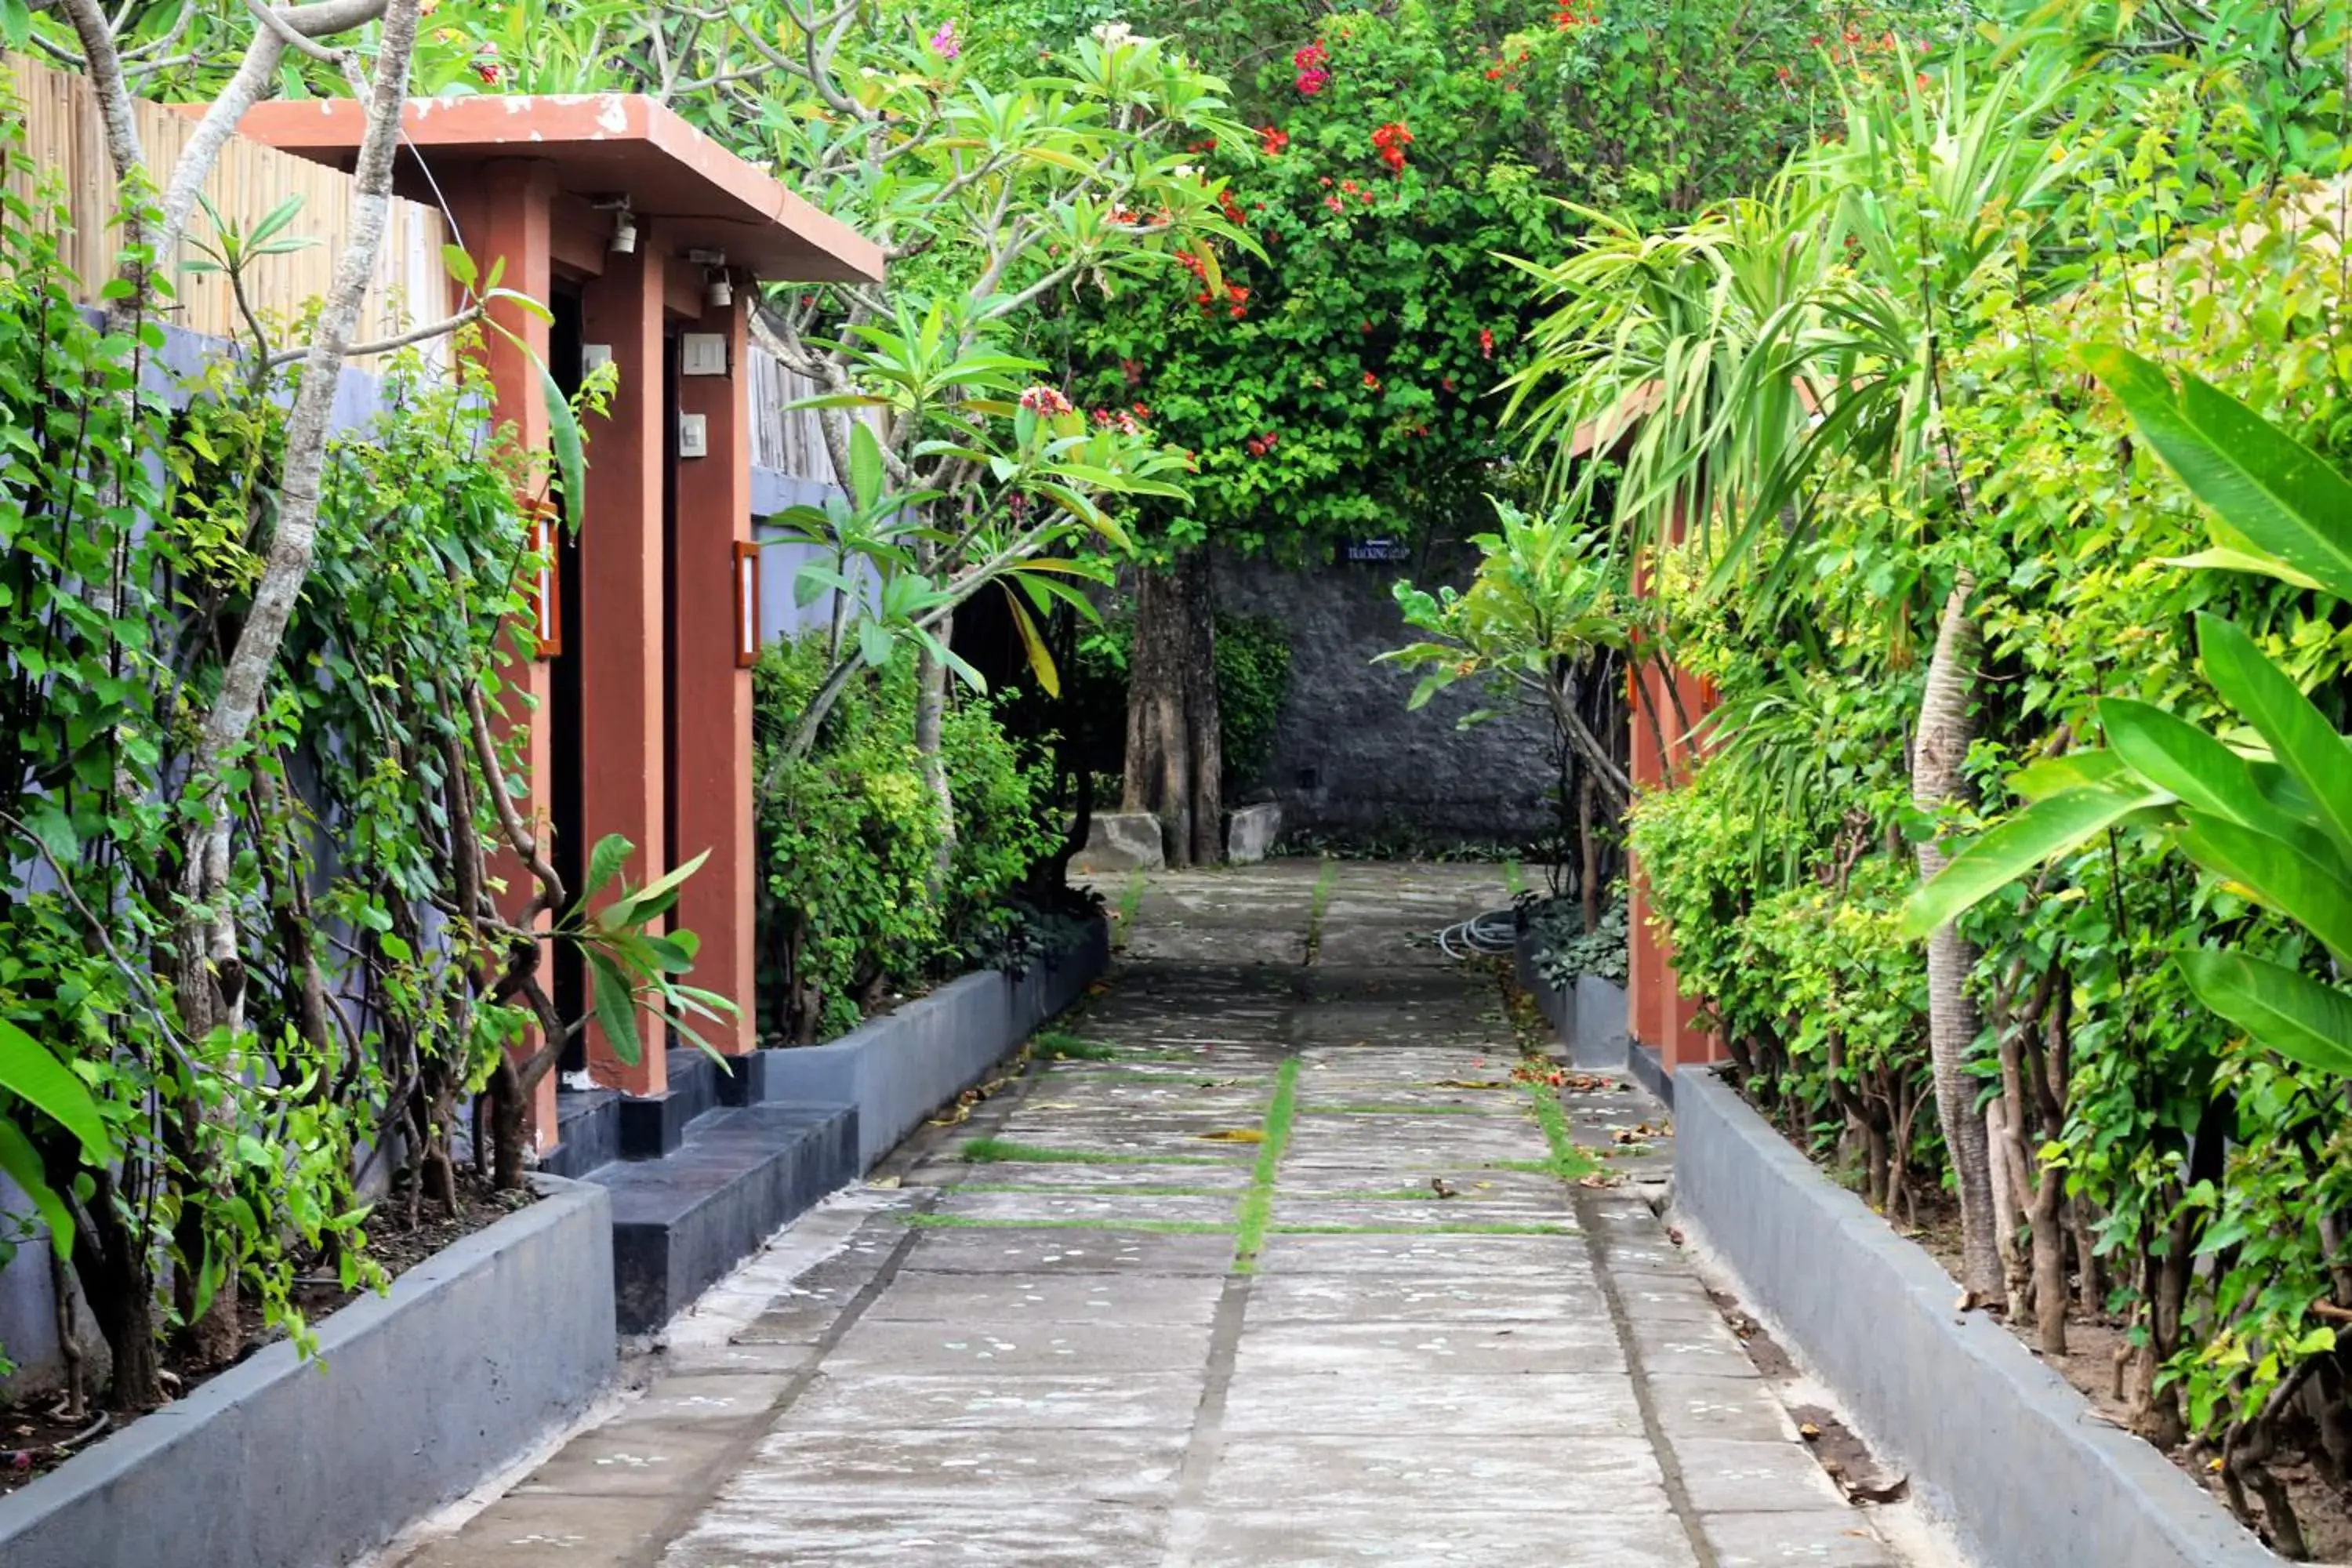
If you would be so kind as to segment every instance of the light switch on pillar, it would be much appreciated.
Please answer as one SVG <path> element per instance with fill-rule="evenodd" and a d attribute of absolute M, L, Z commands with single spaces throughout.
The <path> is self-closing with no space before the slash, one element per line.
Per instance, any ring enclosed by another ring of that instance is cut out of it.
<path fill-rule="evenodd" d="M 704 1034 L 721 1049 L 740 1054 L 755 1046 L 753 929 L 757 869 L 753 839 L 751 675 L 737 658 L 737 543 L 751 539 L 748 377 L 742 374 L 746 339 L 745 290 L 726 306 L 709 306 L 688 332 L 724 335 L 724 373 L 680 375 L 680 416 L 702 417 L 704 456 L 677 458 L 676 537 L 672 559 L 675 636 L 670 650 L 677 710 L 669 777 L 676 836 L 669 853 L 679 863 L 708 850 L 709 858 L 682 889 L 672 924 L 696 932 L 700 943 L 691 984 L 733 999 L 742 1013 L 731 1026 L 714 1025 Z"/>
<path fill-rule="evenodd" d="M 664 477 L 664 258 L 658 244 L 644 244 L 632 253 L 614 254 L 582 293 L 583 335 L 608 349 L 618 378 L 605 415 L 585 421 L 592 467 L 580 535 L 579 607 L 581 818 L 583 851 L 614 834 L 635 847 L 624 863 L 623 881 L 643 887 L 667 869 L 663 644 L 665 600 Z M 659 1094 L 667 1089 L 663 1029 L 657 1020 L 641 1011 L 637 1017 L 642 1054 L 634 1066 L 623 1060 L 599 1025 L 589 1029 L 588 1065 L 598 1084 L 636 1094 Z"/>

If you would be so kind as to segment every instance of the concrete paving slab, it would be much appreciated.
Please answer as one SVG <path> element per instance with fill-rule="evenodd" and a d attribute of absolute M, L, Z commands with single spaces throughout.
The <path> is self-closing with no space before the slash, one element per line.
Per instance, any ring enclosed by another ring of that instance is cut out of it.
<path fill-rule="evenodd" d="M 1224 1236 L 1070 1229 L 1049 1229 L 948 1228 L 923 1231 L 908 1257 L 908 1267 L 936 1272 L 1044 1274 L 1109 1272 L 1148 1276 L 1154 1274 L 1225 1274 L 1234 1261 L 1233 1240 Z"/>
<path fill-rule="evenodd" d="M 904 1508 L 884 1503 L 814 1503 L 779 1511 L 763 1501 L 739 1510 L 721 1506 L 708 1512 L 661 1560 L 664 1568 L 804 1568 L 809 1565 L 950 1563 L 960 1568 L 1104 1568 L 1105 1564 L 1158 1563 L 1167 1530 L 1167 1517 L 1156 1511 L 1115 1509 L 1081 1500 L 1013 1495 L 946 1516 L 911 1517 Z"/>
<path fill-rule="evenodd" d="M 1673 1446 L 1692 1505 L 1703 1513 L 1746 1513 L 1841 1510 L 1848 1506 L 1809 1447 L 1801 1443 L 1683 1438 Z"/>
<path fill-rule="evenodd" d="M 1678 1443 L 1691 1437 L 1732 1438 L 1765 1442 L 1786 1442 L 1795 1438 L 1794 1425 L 1758 1376 L 1727 1377 L 1667 1374 L 1647 1378 L 1659 1424 L 1670 1441 Z"/>
<path fill-rule="evenodd" d="M 1664 1480 L 1656 1457 L 1644 1436 L 1471 1436 L 1416 1433 L 1410 1435 L 1232 1437 L 1223 1445 L 1207 1486 L 1221 1505 L 1244 1511 L 1283 1510 L 1298 1513 L 1375 1511 L 1401 1504 L 1484 1512 L 1549 1512 L 1602 1513 L 1620 1510 L 1629 1494 L 1659 1494 Z"/>
<path fill-rule="evenodd" d="M 1696 1568 L 1699 1559 L 1661 1495 L 1625 1500 L 1641 1510 L 1588 1516 L 1432 1512 L 1399 1506 L 1351 1516 L 1224 1513 L 1180 1521 L 1178 1542 L 1170 1561 L 1185 1568 L 1355 1568 L 1369 1563 L 1392 1568 Z"/>
<path fill-rule="evenodd" d="M 1714 1550 L 1718 1568 L 1897 1568 L 1898 1560 L 1856 1510 L 1850 1509 L 1812 1513 L 1768 1512 L 1708 1515 L 1701 1519 L 1701 1529 Z"/>
<path fill-rule="evenodd" d="M 950 1190 L 943 1194 L 932 1212 L 937 1215 L 1001 1222 L 1144 1222 L 1232 1226 L 1237 1218 L 1237 1196 L 1218 1197 L 1126 1194 L 1112 1196 L 1082 1194 Z"/>
<path fill-rule="evenodd" d="M 1314 1324 L 1270 1323 L 1252 1329 L 1236 1352 L 1235 1373 L 1335 1372 L 1367 1379 L 1417 1373 L 1453 1375 L 1516 1375 L 1541 1372 L 1610 1372 L 1623 1368 L 1623 1354 L 1610 1324 L 1562 1321 L 1517 1324 L 1366 1323 Z"/>
<path fill-rule="evenodd" d="M 1509 1378 L 1458 1377 L 1448 1373 L 1390 1374 L 1372 1381 L 1324 1373 L 1252 1372 L 1237 1373 L 1229 1390 L 1223 1425 L 1225 1434 L 1417 1434 L 1479 1436 L 1639 1436 L 1644 1428 L 1631 1382 L 1621 1373 L 1539 1372 Z"/>
<path fill-rule="evenodd" d="M 1445 1277 L 1591 1278 L 1590 1255 L 1578 1238 L 1538 1236 L 1438 1235 L 1425 1236 L 1353 1236 L 1278 1235 L 1270 1237 L 1258 1267 L 1262 1275 L 1308 1273 L 1440 1275 Z"/>
<path fill-rule="evenodd" d="M 762 1442 L 720 1494 L 720 1509 L 755 1509 L 764 1502 L 786 1512 L 820 1501 L 986 1509 L 1022 1490 L 1045 1490 L 1074 1500 L 1118 1507 L 1166 1506 L 1174 1500 L 1186 1446 L 1181 1431 L 1116 1431 L 952 1430 L 927 1429 L 850 1433 L 782 1429 Z"/>
<path fill-rule="evenodd" d="M 517 1495 L 501 1498 L 469 1521 L 461 1535 L 428 1543 L 406 1560 L 405 1568 L 635 1568 L 660 1542 L 667 1518 L 667 1509 L 648 1508 L 643 1499 L 626 1496 Z"/>
<path fill-rule="evenodd" d="M 1166 1275 L 1134 1277 L 1121 1274 L 1014 1276 L 908 1270 L 900 1271 L 890 1290 L 865 1314 L 862 1323 L 898 1321 L 964 1323 L 1016 1321 L 1031 1324 L 1206 1325 L 1213 1315 L 1225 1281 L 1212 1275 Z"/>
<path fill-rule="evenodd" d="M 864 1319 L 849 1331 L 824 1363 L 831 1373 L 887 1372 L 909 1374 L 994 1376 L 1017 1373 L 1072 1373 L 1182 1372 L 1206 1366 L 1209 1333 L 1207 1324 L 1153 1324 L 1147 1332 L 1124 1324 L 1045 1323 L 1017 1313 L 993 1322 L 975 1317 L 951 1323 Z"/>
<path fill-rule="evenodd" d="M 1085 1375 L 999 1373 L 934 1376 L 820 1373 L 782 1416 L 779 1428 L 874 1430 L 919 1426 L 1046 1429 L 1181 1429 L 1189 1426 L 1199 1402 L 1203 1380 L 1201 1373 Z"/>
<path fill-rule="evenodd" d="M 1473 1323 L 1570 1321 L 1607 1321 L 1606 1301 L 1598 1286 L 1544 1280 L 1405 1276 L 1391 1278 L 1340 1274 L 1276 1274 L 1258 1278 L 1248 1293 L 1248 1323 L 1373 1321 Z"/>

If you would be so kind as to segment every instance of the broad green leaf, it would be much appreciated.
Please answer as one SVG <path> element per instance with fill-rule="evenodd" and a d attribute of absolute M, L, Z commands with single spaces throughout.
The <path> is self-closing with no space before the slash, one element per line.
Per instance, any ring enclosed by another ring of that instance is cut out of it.
<path fill-rule="evenodd" d="M 864 420 L 852 423 L 849 441 L 850 485 L 854 500 L 860 511 L 872 511 L 881 499 L 886 478 L 884 458 L 879 443 L 871 427 Z"/>
<path fill-rule="evenodd" d="M 2255 1042 L 2294 1061 L 2338 1076 L 2352 1076 L 2352 997 L 2290 968 L 2231 951 L 2195 949 L 2176 953 L 2176 961 L 2199 1000 L 2221 1017 L 2245 1030 Z"/>
<path fill-rule="evenodd" d="M 0 1171 L 26 1194 L 47 1229 L 58 1258 L 70 1262 L 76 1227 L 69 1208 L 47 1181 L 42 1161 L 23 1131 L 5 1116 L 0 1116 Z"/>
<path fill-rule="evenodd" d="M 1008 586 L 1004 595 L 1032 670 L 1049 697 L 1058 699 L 1061 695 L 1061 682 L 1055 663 L 1040 633 L 1026 609 Z"/>
<path fill-rule="evenodd" d="M 2035 801 L 2066 790 L 2108 784 L 2129 774 L 2128 767 L 2113 752 L 2101 749 L 2075 752 L 2033 763 L 2018 770 L 2004 781 L 2007 788 L 2025 801 Z"/>
<path fill-rule="evenodd" d="M 547 363 L 535 360 L 550 424 L 550 444 L 559 477 L 564 519 L 568 527 L 576 531 L 580 524 L 584 499 L 584 445 L 577 416 Z"/>
<path fill-rule="evenodd" d="M 2186 555 L 2158 558 L 2159 564 L 2192 569 L 2232 571 L 2270 576 L 2307 590 L 2320 591 L 2321 585 L 2317 581 L 2274 558 L 2231 548 L 2217 546 Z"/>
<path fill-rule="evenodd" d="M 2292 773 L 2315 805 L 2320 820 L 2339 847 L 2352 855 L 2352 768 L 2344 738 L 2286 674 L 2275 666 L 2245 632 L 2221 617 L 2201 613 L 2197 621 L 2202 669 L 2214 687 L 2269 743 L 2275 760 Z"/>
<path fill-rule="evenodd" d="M 478 282 L 478 270 L 471 255 L 461 246 L 453 243 L 443 245 L 442 255 L 446 269 L 461 287 L 472 291 Z"/>
<path fill-rule="evenodd" d="M 2149 703 L 2113 697 L 2099 703 L 2098 713 L 2113 752 L 2146 784 L 2172 795 L 2189 807 L 2236 822 L 2252 824 L 2265 813 L 2245 760 L 2203 731 Z"/>
<path fill-rule="evenodd" d="M 112 1157 L 112 1147 L 96 1104 L 84 1084 L 68 1067 L 33 1037 L 13 1023 L 0 1019 L 0 1087 L 53 1120 L 78 1139 L 88 1161 L 102 1164 Z"/>
<path fill-rule="evenodd" d="M 2195 496 L 2258 552 L 2273 555 L 2336 597 L 2352 601 L 2352 485 L 2328 462 L 2238 401 L 2191 374 L 2184 374 L 2177 395 L 2162 368 L 2116 345 L 2099 345 L 2082 351 L 2084 363 L 2109 386 L 2145 437 Z"/>
<path fill-rule="evenodd" d="M 1908 938 L 1923 937 L 2052 858 L 2069 851 L 2136 811 L 2162 801 L 2154 792 L 2093 786 L 2062 792 L 2039 801 L 1970 841 L 1933 880 L 1914 892 L 1903 907 L 1900 931 Z"/>
<path fill-rule="evenodd" d="M 642 1044 L 635 1020 L 635 1003 L 633 990 L 608 955 L 592 947 L 583 949 L 592 977 L 594 1013 L 610 1049 L 625 1065 L 635 1066 L 642 1057 Z"/>
<path fill-rule="evenodd" d="M 624 836 L 616 833 L 605 836 L 593 847 L 577 904 L 582 907 L 597 895 L 618 875 L 635 846 Z"/>
<path fill-rule="evenodd" d="M 2301 924 L 2341 958 L 2352 961 L 2352 885 L 2346 881 L 2340 858 L 2330 864 L 2316 858 L 2304 847 L 2250 826 L 2194 812 L 2186 813 L 2179 841 L 2183 850 L 2202 868 L 2240 886 L 2259 901 Z"/>

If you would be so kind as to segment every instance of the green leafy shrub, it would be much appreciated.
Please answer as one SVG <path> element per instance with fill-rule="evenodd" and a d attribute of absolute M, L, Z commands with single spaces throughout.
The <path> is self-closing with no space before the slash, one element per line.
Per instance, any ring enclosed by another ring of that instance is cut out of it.
<path fill-rule="evenodd" d="M 911 658 L 901 657 L 852 684 L 828 714 L 813 752 L 782 760 L 758 825 L 762 870 L 759 938 L 764 1030 L 786 1042 L 807 1043 L 850 1029 L 889 994 L 933 978 L 977 948 L 1002 948 L 1007 897 L 1057 840 L 1045 806 L 1051 794 L 1047 764 L 1022 755 L 987 700 L 966 696 L 951 707 L 943 721 L 941 753 L 957 805 L 957 836 L 942 868 L 939 821 L 912 739 L 916 684 Z M 761 769 L 776 765 L 774 751 L 832 665 L 822 631 L 767 648 L 753 673 Z"/>

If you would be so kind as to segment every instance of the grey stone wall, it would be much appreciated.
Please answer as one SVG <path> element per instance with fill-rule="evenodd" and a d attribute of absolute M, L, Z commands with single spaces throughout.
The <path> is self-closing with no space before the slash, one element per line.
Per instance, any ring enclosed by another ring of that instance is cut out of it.
<path fill-rule="evenodd" d="M 1464 731 L 1455 726 L 1460 717 L 1486 704 L 1483 692 L 1463 689 L 1442 694 L 1417 713 L 1405 711 L 1414 678 L 1396 667 L 1372 664 L 1375 656 L 1412 640 L 1391 594 L 1401 576 L 1428 589 L 1467 584 L 1476 553 L 1465 545 L 1442 541 L 1402 563 L 1336 563 L 1290 570 L 1256 559 L 1220 559 L 1214 588 L 1221 610 L 1279 618 L 1291 629 L 1293 680 L 1265 787 L 1244 798 L 1273 797 L 1284 805 L 1286 829 L 1493 839 L 1519 837 L 1546 830 L 1551 823 L 1549 724 L 1538 712 L 1526 707 Z"/>

